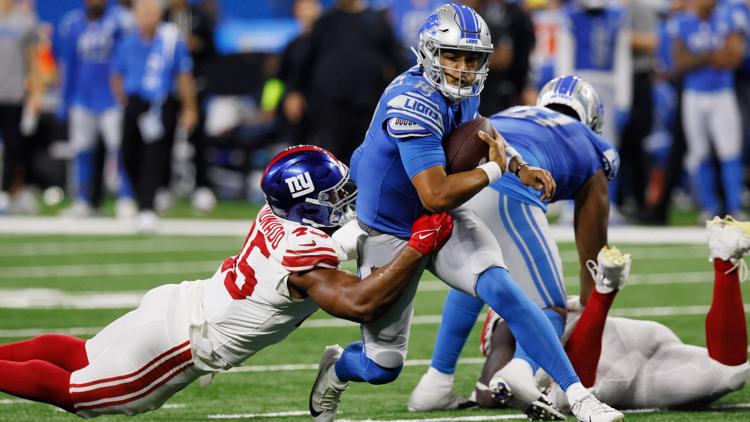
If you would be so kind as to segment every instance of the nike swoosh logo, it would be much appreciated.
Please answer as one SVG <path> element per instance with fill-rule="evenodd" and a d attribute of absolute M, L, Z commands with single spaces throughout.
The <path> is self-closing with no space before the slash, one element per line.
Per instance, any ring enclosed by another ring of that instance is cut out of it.
<path fill-rule="evenodd" d="M 430 233 L 424 233 L 420 234 L 417 236 L 419 240 L 423 240 L 433 235 L 435 233 L 431 232 L 428 232 Z"/>

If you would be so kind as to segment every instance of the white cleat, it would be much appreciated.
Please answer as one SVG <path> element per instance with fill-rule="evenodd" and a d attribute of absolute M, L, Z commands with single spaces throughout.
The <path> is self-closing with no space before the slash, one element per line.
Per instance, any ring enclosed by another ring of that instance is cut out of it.
<path fill-rule="evenodd" d="M 577 418 L 579 422 L 611 422 L 624 421 L 624 415 L 606 404 L 601 402 L 590 393 L 578 400 L 572 403 L 571 408 L 573 415 Z"/>
<path fill-rule="evenodd" d="M 499 402 L 507 404 L 526 413 L 531 420 L 564 420 L 565 416 L 552 404 L 551 400 L 538 389 L 530 365 L 522 359 L 514 358 L 493 376 L 489 386 L 495 397 Z"/>
<path fill-rule="evenodd" d="M 61 211 L 61 215 L 65 217 L 76 218 L 84 218 L 92 216 L 94 214 L 94 210 L 87 202 L 80 200 L 76 200 L 71 206 Z"/>
<path fill-rule="evenodd" d="M 216 196 L 214 194 L 208 187 L 202 187 L 198 188 L 193 192 L 191 200 L 191 204 L 194 211 L 199 214 L 206 214 L 212 211 L 216 208 L 217 202 Z"/>
<path fill-rule="evenodd" d="M 334 365 L 341 355 L 343 350 L 340 346 L 336 345 L 326 347 L 319 364 L 319 369 L 317 377 L 311 391 L 309 399 L 309 411 L 314 420 L 318 422 L 331 422 L 335 419 L 342 393 L 348 388 L 351 382 L 341 382 L 335 375 Z"/>
<path fill-rule="evenodd" d="M 441 373 L 432 367 L 429 367 L 427 372 L 421 377 L 420 381 L 411 394 L 407 405 L 409 412 L 419 412 L 437 410 L 444 410 L 461 409 L 473 406 L 474 402 L 460 396 L 453 392 L 453 376 Z"/>
<path fill-rule="evenodd" d="M 706 228 L 710 253 L 709 260 L 718 259 L 738 263 L 750 250 L 750 222 L 744 222 L 738 221 L 730 216 L 719 218 L 718 216 L 706 222 Z"/>
<path fill-rule="evenodd" d="M 138 208 L 136 202 L 131 198 L 126 197 L 118 198 L 114 206 L 114 211 L 116 218 L 121 219 L 131 219 L 137 216 L 138 212 Z"/>
<path fill-rule="evenodd" d="M 157 231 L 159 223 L 159 217 L 155 212 L 148 210 L 143 211 L 139 212 L 135 222 L 136 226 L 136 231 L 141 234 L 153 234 Z"/>
<path fill-rule="evenodd" d="M 597 261 L 589 260 L 586 262 L 586 266 L 595 282 L 595 287 L 598 292 L 603 294 L 607 294 L 623 288 L 628 278 L 631 266 L 631 255 L 622 253 L 618 248 L 614 247 L 610 248 L 605 244 L 599 252 L 597 256 Z"/>

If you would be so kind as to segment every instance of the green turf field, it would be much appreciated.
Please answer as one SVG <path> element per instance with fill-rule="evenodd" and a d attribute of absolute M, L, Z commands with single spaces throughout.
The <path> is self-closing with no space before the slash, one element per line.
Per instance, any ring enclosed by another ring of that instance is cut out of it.
<path fill-rule="evenodd" d="M 234 254 L 243 237 L 200 237 L 36 236 L 6 236 L 0 236 L 0 342 L 10 342 L 45 331 L 72 332 L 87 336 L 128 310 L 129 304 L 149 288 L 165 283 L 210 276 L 223 258 Z M 171 399 L 167 407 L 138 417 L 142 420 L 206 420 L 215 415 L 255 415 L 252 420 L 305 421 L 309 388 L 315 376 L 315 367 L 324 347 L 336 343 L 344 345 L 360 337 L 356 325 L 331 326 L 329 316 L 319 311 L 311 320 L 280 344 L 263 351 L 246 362 L 246 370 L 222 374 L 208 387 L 191 386 Z M 634 256 L 631 284 L 618 296 L 613 312 L 644 318 L 651 318 L 668 325 L 687 343 L 704 345 L 704 313 L 711 300 L 712 274 L 704 246 L 698 245 L 619 245 Z M 397 382 L 383 386 L 354 385 L 344 396 L 339 417 L 346 420 L 383 420 L 422 419 L 494 420 L 490 416 L 504 415 L 503 420 L 524 420 L 517 410 L 487 411 L 477 410 L 412 414 L 406 411 L 406 399 L 426 367 L 420 360 L 429 359 L 437 328 L 437 320 L 447 288 L 426 273 L 417 297 L 416 323 L 412 329 L 409 360 L 416 365 L 406 367 Z M 717 405 L 727 407 L 697 412 L 629 413 L 627 421 L 750 421 L 750 387 L 721 399 Z M 77 418 L 49 406 L 23 401 L 0 394 L 0 421 L 73 420 Z M 480 370 L 477 327 L 474 331 L 462 358 L 474 358 L 460 364 L 457 373 L 457 391 L 468 395 Z M 573 244 L 562 244 L 561 251 L 570 292 L 577 291 L 577 259 Z M 269 367 L 270 365 L 303 364 L 302 369 Z M 112 309 L 108 301 L 117 298 L 127 304 Z M 21 294 L 16 289 L 44 289 Z M 256 416 L 277 413 L 290 416 Z M 659 310 L 665 316 L 650 317 Z M 31 297 L 26 305 L 19 299 Z M 104 298 L 100 305 L 93 297 Z M 746 299 L 750 293 L 745 285 Z"/>

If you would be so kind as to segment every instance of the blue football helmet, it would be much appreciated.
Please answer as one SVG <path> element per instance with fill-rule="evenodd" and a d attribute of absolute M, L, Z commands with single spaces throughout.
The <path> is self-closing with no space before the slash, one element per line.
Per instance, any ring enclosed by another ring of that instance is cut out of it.
<path fill-rule="evenodd" d="M 597 92 L 591 84 L 576 76 L 568 75 L 555 78 L 545 84 L 538 95 L 537 102 L 537 106 L 547 107 L 555 104 L 565 106 L 573 110 L 577 114 L 580 121 L 588 126 L 596 133 L 601 134 L 602 128 L 604 121 L 604 109 Z"/>
<path fill-rule="evenodd" d="M 452 101 L 459 101 L 471 96 L 478 96 L 482 90 L 489 71 L 489 59 L 494 50 L 489 29 L 484 19 L 468 6 L 449 3 L 437 8 L 426 20 L 419 33 L 417 50 L 412 48 L 424 73 L 426 80 L 436 89 Z M 442 65 L 440 59 L 441 50 L 456 50 L 472 52 L 479 54 L 479 67 L 476 71 L 466 70 L 461 70 L 459 75 L 473 75 L 472 84 L 465 87 L 453 85 L 448 82 L 445 73 L 446 66 Z"/>
<path fill-rule="evenodd" d="M 335 227 L 343 225 L 354 217 L 353 205 L 357 192 L 356 186 L 350 178 L 349 168 L 326 150 L 315 146 L 301 145 L 286 149 L 271 160 L 264 172 L 261 182 L 261 188 L 271 209 L 278 217 L 314 227 Z"/>

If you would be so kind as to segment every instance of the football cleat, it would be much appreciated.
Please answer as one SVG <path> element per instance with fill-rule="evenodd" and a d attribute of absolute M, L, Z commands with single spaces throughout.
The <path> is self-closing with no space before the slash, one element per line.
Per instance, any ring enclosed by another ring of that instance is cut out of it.
<path fill-rule="evenodd" d="M 318 422 L 331 422 L 335 419 L 341 396 L 351 383 L 349 382 L 342 382 L 335 377 L 334 366 L 336 362 L 340 357 L 343 351 L 341 347 L 337 345 L 327 346 L 320 361 L 318 374 L 311 391 L 309 399 L 309 411 L 314 420 Z"/>
<path fill-rule="evenodd" d="M 437 410 L 444 410 L 461 409 L 473 406 L 474 402 L 466 399 L 453 392 L 453 387 L 452 376 L 441 373 L 434 368 L 430 367 L 426 373 L 421 377 L 420 381 L 411 394 L 407 406 L 409 411 L 413 412 L 417 412 Z"/>
<path fill-rule="evenodd" d="M 593 278 L 596 284 L 595 288 L 599 293 L 606 294 L 616 290 L 621 290 L 624 286 L 626 282 L 630 271 L 631 263 L 631 255 L 622 253 L 618 248 L 614 247 L 610 248 L 606 244 L 599 252 L 597 256 L 597 262 L 590 260 L 586 261 L 586 266 Z"/>
<path fill-rule="evenodd" d="M 723 218 L 715 217 L 711 220 L 706 222 L 706 228 L 710 253 L 709 260 L 718 259 L 729 261 L 736 264 L 750 251 L 750 222 L 744 222 L 738 221 L 728 215 Z"/>
<path fill-rule="evenodd" d="M 529 364 L 522 359 L 514 358 L 504 367 L 495 374 L 490 382 L 490 387 L 494 396 L 497 389 L 499 397 L 495 395 L 499 402 L 507 402 L 510 406 L 525 412 L 531 420 L 562 420 L 566 418 L 553 405 L 549 398 L 539 391 Z M 507 392 L 513 392 L 507 397 Z"/>
<path fill-rule="evenodd" d="M 620 412 L 605 404 L 589 393 L 584 396 L 580 399 L 572 403 L 571 408 L 573 415 L 577 418 L 579 422 L 615 422 L 624 420 L 624 415 Z"/>

